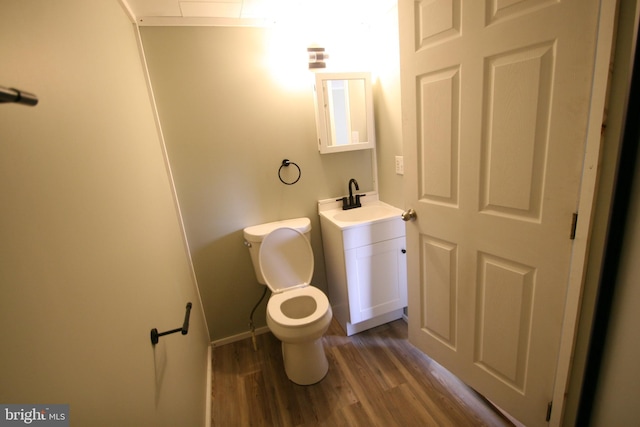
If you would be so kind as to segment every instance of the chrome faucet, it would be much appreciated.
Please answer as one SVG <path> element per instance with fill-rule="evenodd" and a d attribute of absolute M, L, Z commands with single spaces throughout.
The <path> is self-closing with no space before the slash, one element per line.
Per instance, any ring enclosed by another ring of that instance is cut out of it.
<path fill-rule="evenodd" d="M 349 194 L 348 199 L 346 196 L 335 200 L 338 201 L 342 201 L 342 209 L 345 210 L 361 207 L 360 198 L 366 196 L 365 194 L 356 194 L 354 199 L 354 186 L 356 191 L 359 191 L 359 185 L 355 178 L 351 178 L 348 184 Z"/>

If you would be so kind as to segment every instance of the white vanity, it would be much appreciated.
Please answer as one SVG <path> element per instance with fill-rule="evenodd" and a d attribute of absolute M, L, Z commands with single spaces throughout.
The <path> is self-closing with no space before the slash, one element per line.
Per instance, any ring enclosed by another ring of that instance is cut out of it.
<path fill-rule="evenodd" d="M 405 225 L 401 218 L 402 210 L 379 201 L 376 193 L 371 193 L 362 199 L 362 207 L 342 211 L 341 203 L 332 199 L 320 201 L 318 205 L 320 218 L 327 275 L 329 299 L 336 318 L 348 336 L 382 324 L 401 318 L 407 305 L 407 281 L 406 266 Z"/>
<path fill-rule="evenodd" d="M 371 150 L 373 191 L 367 192 L 365 198 L 360 194 L 353 194 L 352 184 L 359 190 L 356 179 L 351 179 L 348 184 L 349 196 L 338 200 L 330 199 L 318 201 L 328 285 L 328 294 L 334 315 L 348 336 L 400 318 L 404 315 L 404 309 L 407 305 L 407 286 L 405 238 L 405 225 L 401 218 L 402 210 L 379 201 L 377 191 L 377 177 L 372 85 L 370 73 L 316 73 L 315 106 L 319 150 L 321 154 L 335 155 L 344 151 Z M 349 209 L 342 210 L 343 205 Z"/>

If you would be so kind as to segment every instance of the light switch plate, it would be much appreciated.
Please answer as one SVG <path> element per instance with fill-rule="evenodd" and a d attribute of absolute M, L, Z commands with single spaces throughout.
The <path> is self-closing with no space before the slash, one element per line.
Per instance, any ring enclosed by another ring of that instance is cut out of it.
<path fill-rule="evenodd" d="M 396 156 L 395 159 L 395 170 L 396 174 L 401 175 L 405 174 L 404 173 L 404 167 L 403 160 L 403 156 Z"/>

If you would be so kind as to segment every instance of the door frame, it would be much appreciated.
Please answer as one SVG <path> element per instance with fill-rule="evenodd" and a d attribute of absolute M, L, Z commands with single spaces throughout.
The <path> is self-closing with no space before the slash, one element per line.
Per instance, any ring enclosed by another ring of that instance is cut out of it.
<path fill-rule="evenodd" d="M 614 46 L 617 7 L 618 1 L 601 0 L 596 46 L 595 59 L 587 133 L 579 199 L 577 210 L 579 220 L 576 225 L 575 238 L 571 258 L 570 272 L 563 321 L 553 397 L 554 407 L 549 421 L 549 426 L 562 426 L 567 392 L 569 388 L 572 362 L 578 330 L 578 323 L 584 283 L 587 277 L 587 265 L 591 233 L 595 219 L 594 212 L 597 195 L 597 185 L 600 171 L 599 162 L 601 157 L 602 137 L 602 126 L 605 121 L 605 114 L 607 99 L 610 67 Z"/>

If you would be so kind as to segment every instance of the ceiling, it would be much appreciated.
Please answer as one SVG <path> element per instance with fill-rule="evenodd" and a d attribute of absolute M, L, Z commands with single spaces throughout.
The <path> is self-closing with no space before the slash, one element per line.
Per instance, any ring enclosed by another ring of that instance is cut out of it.
<path fill-rule="evenodd" d="M 295 16 L 303 15 L 312 16 L 316 15 L 323 19 L 331 18 L 350 19 L 365 21 L 388 11 L 397 2 L 393 0 L 228 0 L 224 1 L 198 0 L 121 0 L 140 25 L 263 25 L 283 19 L 290 19 Z"/>
<path fill-rule="evenodd" d="M 214 18 L 226 18 L 247 19 L 261 17 L 264 13 L 263 9 L 265 0 L 240 0 L 212 1 L 192 0 L 188 1 L 172 0 L 125 0 L 129 5 L 136 18 L 153 17 L 185 17 Z"/>

